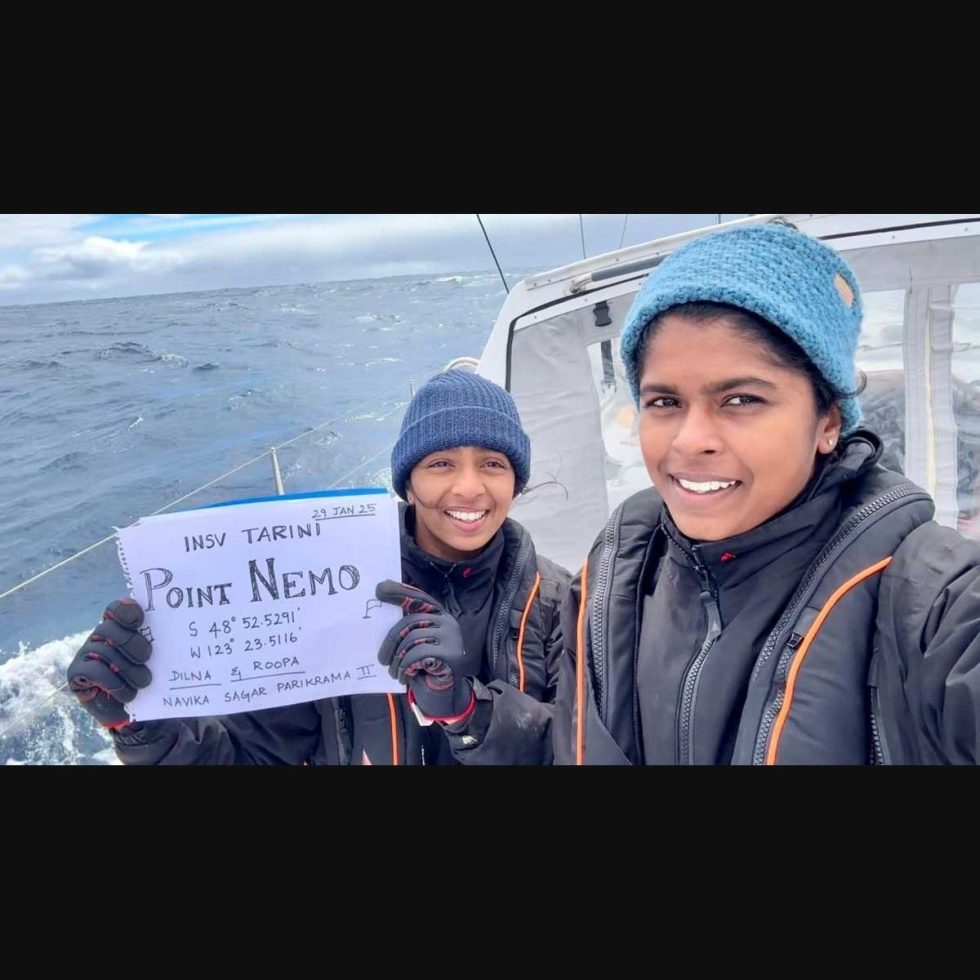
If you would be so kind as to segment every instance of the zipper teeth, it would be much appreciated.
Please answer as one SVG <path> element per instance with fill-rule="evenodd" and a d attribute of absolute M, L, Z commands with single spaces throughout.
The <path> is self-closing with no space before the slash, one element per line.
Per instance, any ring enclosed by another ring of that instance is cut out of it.
<path fill-rule="evenodd" d="M 679 748 L 680 764 L 694 762 L 690 757 L 691 739 L 691 725 L 695 695 L 699 679 L 700 669 L 709 652 L 718 636 L 710 636 L 705 641 L 689 671 L 686 679 L 681 714 L 681 735 Z"/>
<path fill-rule="evenodd" d="M 523 543 L 516 562 L 501 606 L 493 636 L 491 648 L 494 672 L 499 652 L 500 644 L 512 603 L 508 599 L 512 600 L 517 584 L 522 576 L 532 548 L 529 540 Z"/>
<path fill-rule="evenodd" d="M 878 765 L 883 764 L 883 758 L 877 724 L 873 711 L 871 716 L 871 729 L 873 749 L 872 764 Z"/>
<path fill-rule="evenodd" d="M 764 751 L 772 725 L 782 706 L 785 693 L 781 689 L 767 711 L 760 726 L 759 737 L 757 744 L 756 753 L 753 759 L 753 765 L 762 765 L 765 757 Z"/>
<path fill-rule="evenodd" d="M 796 592 L 788 607 L 767 640 L 753 671 L 750 683 L 755 680 L 774 650 L 780 635 L 795 615 L 796 609 L 820 568 L 826 563 L 843 540 L 847 538 L 860 523 L 888 504 L 909 496 L 921 496 L 924 500 L 929 498 L 918 488 L 908 484 L 888 492 L 862 507 L 837 533 L 825 547 Z M 763 764 L 770 729 L 782 705 L 784 697 L 784 688 L 780 688 L 773 702 L 765 712 L 760 727 L 752 762 L 755 766 Z M 780 670 L 781 664 L 777 668 L 777 681 Z"/>
<path fill-rule="evenodd" d="M 873 753 L 872 764 L 881 765 L 886 764 L 882 741 L 877 720 L 878 708 L 877 690 L 874 688 L 870 688 L 869 701 L 870 699 L 870 710 L 869 714 L 873 748 Z"/>
<path fill-rule="evenodd" d="M 754 766 L 763 764 L 765 757 L 765 750 L 769 734 L 776 718 L 783 704 L 785 696 L 785 683 L 795 651 L 787 647 L 784 651 L 777 666 L 775 678 L 777 684 L 780 685 L 776 697 L 766 710 L 760 728 L 760 736 L 757 742 L 753 762 Z"/>
<path fill-rule="evenodd" d="M 702 561 L 695 545 L 689 554 L 695 564 L 695 571 L 701 581 L 701 599 L 707 618 L 707 629 L 699 652 L 688 670 L 685 680 L 681 707 L 679 749 L 679 763 L 694 764 L 691 757 L 693 716 L 693 710 L 700 677 L 700 671 L 708 654 L 721 632 L 720 613 L 716 587 L 707 568 Z M 705 599 L 705 594 L 714 608 L 714 614 Z"/>
<path fill-rule="evenodd" d="M 604 690 L 604 637 L 603 628 L 604 618 L 602 597 L 604 596 L 612 560 L 614 542 L 620 519 L 618 514 L 615 523 L 606 529 L 603 550 L 593 603 L 592 628 L 592 640 L 594 669 L 593 686 L 597 710 L 601 719 Z M 580 656 L 584 656 L 584 651 L 579 651 Z"/>

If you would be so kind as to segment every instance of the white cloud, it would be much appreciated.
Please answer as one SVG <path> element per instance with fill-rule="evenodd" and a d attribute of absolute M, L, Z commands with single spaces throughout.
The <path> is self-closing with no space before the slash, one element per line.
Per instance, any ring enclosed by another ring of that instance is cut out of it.
<path fill-rule="evenodd" d="M 387 254 L 398 255 L 424 247 L 447 250 L 446 243 L 481 235 L 473 215 L 449 214 L 394 214 L 354 216 L 341 221 L 325 216 L 315 216 L 300 222 L 281 222 L 234 231 L 217 232 L 194 240 L 187 246 L 196 251 L 199 247 L 232 262 L 272 256 L 298 258 L 314 258 L 318 261 L 339 257 L 348 260 Z M 525 219 L 524 224 L 540 224 L 540 216 L 502 216 Z"/>
<path fill-rule="evenodd" d="M 85 239 L 80 243 L 67 246 L 41 248 L 34 250 L 37 261 L 37 273 L 40 277 L 51 280 L 68 279 L 92 279 L 121 274 L 167 271 L 169 258 L 146 250 L 149 243 L 122 241 L 93 236 Z"/>
<path fill-rule="evenodd" d="M 99 216 L 89 214 L 0 214 L 0 248 L 45 245 L 64 240 L 70 240 L 74 230 L 89 223 Z"/>
<path fill-rule="evenodd" d="M 184 274 L 220 270 L 243 272 L 260 267 L 290 280 L 344 278 L 376 274 L 382 266 L 390 274 L 413 274 L 420 269 L 449 271 L 491 268 L 493 262 L 474 214 L 392 214 L 355 216 L 310 216 L 301 221 L 273 221 L 257 227 L 218 231 L 160 247 L 160 251 L 175 251 L 181 258 L 176 264 Z M 530 259 L 553 253 L 556 236 L 563 240 L 566 262 L 578 256 L 577 215 L 498 214 L 483 217 L 501 262 L 511 267 L 527 265 Z"/>
<path fill-rule="evenodd" d="M 169 235 L 182 232 L 207 231 L 229 227 L 233 228 L 286 220 L 291 221 L 305 217 L 304 215 L 271 213 L 273 214 L 217 214 L 207 215 L 185 214 L 173 214 L 169 215 L 153 214 L 126 215 L 115 218 L 112 223 L 133 233 L 145 234 L 163 232 Z"/>
<path fill-rule="evenodd" d="M 20 266 L 13 264 L 0 269 L 0 288 L 11 288 L 19 285 L 29 277 L 27 271 Z"/>
<path fill-rule="evenodd" d="M 0 278 L 4 303 L 28 303 L 96 296 L 118 296 L 395 275 L 422 275 L 495 269 L 475 214 L 375 214 L 143 215 L 128 216 L 58 215 L 0 215 Z M 578 214 L 482 214 L 482 219 L 504 270 L 544 269 L 582 258 Z M 708 223 L 705 215 L 630 215 L 630 242 Z M 624 215 L 584 215 L 587 248 L 590 256 L 619 246 Z M 85 232 L 98 219 L 97 235 Z"/>

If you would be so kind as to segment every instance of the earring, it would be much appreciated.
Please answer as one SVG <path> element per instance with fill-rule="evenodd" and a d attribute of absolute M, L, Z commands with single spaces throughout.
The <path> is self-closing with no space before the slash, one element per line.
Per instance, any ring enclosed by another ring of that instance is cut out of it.
<path fill-rule="evenodd" d="M 836 444 L 836 438 L 828 438 L 827 442 L 828 444 L 828 449 L 833 449 Z"/>

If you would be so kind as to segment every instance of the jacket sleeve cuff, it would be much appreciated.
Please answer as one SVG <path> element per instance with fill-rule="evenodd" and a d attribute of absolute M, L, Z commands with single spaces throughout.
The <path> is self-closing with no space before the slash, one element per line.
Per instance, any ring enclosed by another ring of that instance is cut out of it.
<path fill-rule="evenodd" d="M 173 724 L 166 721 L 160 722 L 133 722 L 125 726 L 109 729 L 110 733 L 115 744 L 121 747 L 129 747 L 146 746 L 167 738 L 176 742 L 176 728 Z"/>
<path fill-rule="evenodd" d="M 473 750 L 482 744 L 491 723 L 493 708 L 493 695 L 489 688 L 474 678 L 473 683 L 474 704 L 472 712 L 460 723 L 443 725 L 443 730 L 453 750 Z"/>
<path fill-rule="evenodd" d="M 461 713 L 455 716 L 437 717 L 425 715 L 416 702 L 411 688 L 408 692 L 408 702 L 420 725 L 427 727 L 437 722 L 443 725 L 465 723 L 465 721 L 473 712 L 476 703 L 475 694 L 471 691 L 470 699 L 466 709 Z"/>

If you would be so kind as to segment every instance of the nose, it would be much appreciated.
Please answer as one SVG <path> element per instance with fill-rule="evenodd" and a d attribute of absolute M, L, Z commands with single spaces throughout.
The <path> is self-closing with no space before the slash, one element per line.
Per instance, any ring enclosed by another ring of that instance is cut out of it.
<path fill-rule="evenodd" d="M 474 499 L 485 491 L 485 486 L 483 476 L 479 468 L 475 465 L 466 464 L 459 467 L 456 472 L 456 477 L 453 484 L 453 493 L 465 499 Z"/>
<path fill-rule="evenodd" d="M 673 449 L 679 453 L 688 456 L 695 456 L 705 454 L 715 454 L 721 452 L 724 446 L 717 419 L 710 406 L 690 405 L 681 419 L 672 442 Z"/>

